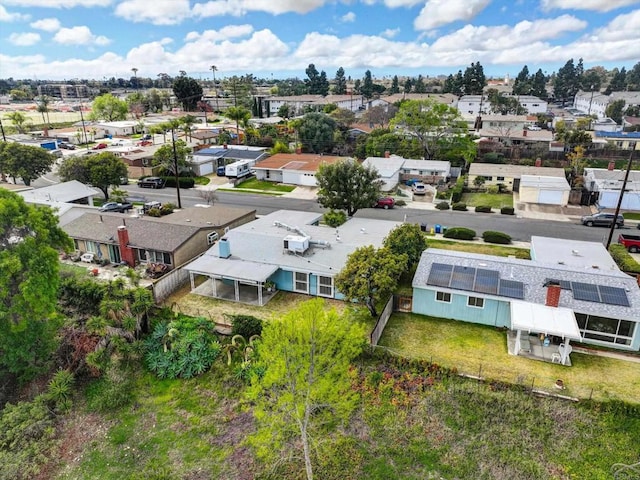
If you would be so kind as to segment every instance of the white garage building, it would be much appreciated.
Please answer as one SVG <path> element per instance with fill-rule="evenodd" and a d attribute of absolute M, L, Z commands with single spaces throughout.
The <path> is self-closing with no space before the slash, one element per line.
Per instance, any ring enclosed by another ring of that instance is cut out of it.
<path fill-rule="evenodd" d="M 598 193 L 598 204 L 601 209 L 616 209 L 620 195 L 625 174 L 624 170 L 615 170 L 592 168 L 585 168 L 584 174 L 585 182 L 585 186 L 589 191 Z M 632 170 L 629 175 L 621 205 L 621 210 L 636 211 L 640 211 L 640 171 Z"/>
<path fill-rule="evenodd" d="M 522 175 L 520 179 L 519 198 L 521 202 L 565 206 L 569 203 L 570 186 L 565 178 L 561 177 L 540 176 L 532 175 Z"/>

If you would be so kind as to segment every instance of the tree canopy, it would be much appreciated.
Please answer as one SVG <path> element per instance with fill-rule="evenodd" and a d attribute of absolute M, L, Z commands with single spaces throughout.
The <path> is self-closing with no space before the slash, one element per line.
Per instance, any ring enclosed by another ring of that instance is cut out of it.
<path fill-rule="evenodd" d="M 318 187 L 318 202 L 325 208 L 346 211 L 348 216 L 353 216 L 359 209 L 372 207 L 379 197 L 381 183 L 378 172 L 374 169 L 365 167 L 358 162 L 350 160 L 345 160 L 330 164 L 321 164 L 316 175 Z"/>
<path fill-rule="evenodd" d="M 28 380 L 40 372 L 46 365 L 55 346 L 55 335 L 59 325 L 56 310 L 57 289 L 59 281 L 58 268 L 59 264 L 58 253 L 60 249 L 70 251 L 74 244 L 59 226 L 57 218 L 51 208 L 29 205 L 18 195 L 0 188 L 0 369 L 14 374 L 21 380 Z"/>
<path fill-rule="evenodd" d="M 262 332 L 262 338 L 257 347 L 258 363 L 264 370 L 264 376 L 254 376 L 251 387 L 247 390 L 247 397 L 254 405 L 254 414 L 259 427 L 251 442 L 256 445 L 259 456 L 273 459 L 279 457 L 283 449 L 297 448 L 302 450 L 307 480 L 313 479 L 312 445 L 321 441 L 329 424 L 347 420 L 357 404 L 358 394 L 351 386 L 349 371 L 350 364 L 361 352 L 364 346 L 365 335 L 363 326 L 338 315 L 334 309 L 327 310 L 322 299 L 314 299 L 302 303 L 283 317 L 266 323 Z"/>
<path fill-rule="evenodd" d="M 92 104 L 92 110 L 89 117 L 94 120 L 117 121 L 125 120 L 129 111 L 129 106 L 126 100 L 121 100 L 109 93 L 98 96 L 95 98 Z"/>
<path fill-rule="evenodd" d="M 153 156 L 153 166 L 160 166 L 165 170 L 173 175 L 176 175 L 175 167 L 176 161 L 174 158 L 174 147 L 173 143 L 166 143 L 156 150 Z M 178 172 L 188 169 L 187 160 L 188 155 L 191 151 L 191 148 L 187 146 L 186 142 L 182 140 L 175 140 L 175 150 L 178 168 Z"/>
<path fill-rule="evenodd" d="M 89 184 L 99 189 L 103 192 L 105 199 L 109 198 L 108 191 L 109 187 L 120 184 L 122 177 L 127 177 L 127 165 L 117 156 L 111 152 L 101 152 L 103 153 L 80 157 L 69 157 L 61 164 L 58 172 L 63 181 L 77 180 L 83 183 Z"/>
<path fill-rule="evenodd" d="M 305 71 L 308 78 L 304 80 L 309 94 L 326 96 L 329 91 L 329 83 L 325 71 L 320 72 L 319 73 L 314 64 L 310 64 Z"/>
<path fill-rule="evenodd" d="M 336 122 L 330 117 L 323 113 L 309 113 L 304 116 L 300 123 L 298 130 L 299 140 L 304 150 L 316 153 L 331 152 L 334 142 L 334 133 L 337 127 Z"/>
<path fill-rule="evenodd" d="M 349 255 L 345 266 L 335 278 L 336 289 L 344 295 L 346 301 L 354 301 L 366 306 L 373 317 L 378 316 L 377 304 L 387 300 L 396 288 L 400 275 L 406 270 L 408 259 L 407 255 L 394 253 L 390 248 L 384 247 L 377 249 L 371 244 L 357 249 Z"/>
<path fill-rule="evenodd" d="M 420 260 L 422 254 L 427 247 L 427 241 L 425 236 L 421 230 L 419 224 L 403 223 L 392 230 L 384 240 L 383 245 L 393 253 L 399 255 L 403 254 L 407 256 L 407 267 L 410 269 L 416 266 Z"/>
<path fill-rule="evenodd" d="M 47 150 L 43 148 L 15 143 L 0 142 L 0 173 L 4 175 L 8 175 L 15 179 L 20 177 L 28 187 L 31 182 L 49 171 L 55 162 L 55 157 Z"/>
<path fill-rule="evenodd" d="M 198 81 L 184 74 L 176 78 L 173 83 L 173 92 L 185 111 L 196 111 L 198 102 L 202 99 L 203 90 Z"/>
<path fill-rule="evenodd" d="M 343 95 L 347 93 L 347 84 L 345 76 L 345 70 L 340 66 L 336 73 L 334 80 L 333 93 L 337 95 Z"/>

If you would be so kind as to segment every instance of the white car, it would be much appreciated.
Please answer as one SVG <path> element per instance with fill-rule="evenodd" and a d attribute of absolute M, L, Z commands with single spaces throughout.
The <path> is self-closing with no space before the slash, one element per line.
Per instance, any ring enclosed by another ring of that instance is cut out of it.
<path fill-rule="evenodd" d="M 425 185 L 421 183 L 414 183 L 412 187 L 412 191 L 414 195 L 426 195 L 427 190 Z"/>
<path fill-rule="evenodd" d="M 542 128 L 536 125 L 529 125 L 528 128 L 528 130 L 533 131 L 541 131 L 542 129 Z"/>

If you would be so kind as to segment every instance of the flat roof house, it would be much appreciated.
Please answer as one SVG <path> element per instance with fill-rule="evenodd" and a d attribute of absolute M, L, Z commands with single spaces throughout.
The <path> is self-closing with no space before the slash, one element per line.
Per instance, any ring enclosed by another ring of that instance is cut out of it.
<path fill-rule="evenodd" d="M 483 177 L 485 180 L 485 185 L 492 185 L 503 184 L 515 192 L 519 192 L 521 179 L 523 175 L 529 175 L 541 177 L 553 177 L 565 179 L 565 174 L 564 169 L 548 167 L 500 164 L 494 164 L 473 162 L 469 168 L 468 179 L 469 185 L 473 185 L 476 177 Z"/>
<path fill-rule="evenodd" d="M 253 167 L 257 179 L 262 180 L 293 185 L 308 186 L 317 186 L 316 173 L 321 165 L 332 164 L 345 160 L 352 160 L 348 157 L 344 157 L 312 154 L 293 154 L 279 153 L 263 160 L 258 164 Z"/>
<path fill-rule="evenodd" d="M 344 266 L 349 255 L 360 246 L 372 245 L 379 248 L 387 234 L 399 224 L 395 222 L 358 218 L 351 218 L 337 229 L 318 225 L 322 215 L 318 213 L 280 210 L 229 231 L 214 247 L 184 267 L 190 274 L 192 293 L 239 302 L 264 305 L 274 293 L 267 290 L 271 282 L 280 290 L 330 298 L 343 298 L 335 289 L 334 278 Z M 204 277 L 206 282 L 197 281 Z"/>
<path fill-rule="evenodd" d="M 585 168 L 584 171 L 585 186 L 589 191 L 598 193 L 598 205 L 604 209 L 615 209 L 620 197 L 624 178 L 626 172 L 622 170 L 611 170 L 599 168 Z M 625 210 L 640 211 L 640 171 L 630 170 L 628 179 L 624 195 L 622 198 L 621 208 Z"/>
<path fill-rule="evenodd" d="M 189 158 L 189 163 L 196 175 L 203 176 L 215 173 L 218 167 L 241 160 L 248 160 L 255 164 L 268 157 L 268 154 L 265 147 L 261 147 L 238 145 L 219 145 L 206 148 L 193 153 Z"/>

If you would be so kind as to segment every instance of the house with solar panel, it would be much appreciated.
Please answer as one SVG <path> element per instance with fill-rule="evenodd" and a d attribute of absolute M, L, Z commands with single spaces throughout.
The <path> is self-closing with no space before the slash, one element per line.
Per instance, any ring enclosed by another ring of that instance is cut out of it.
<path fill-rule="evenodd" d="M 412 312 L 427 315 L 507 328 L 507 341 L 510 353 L 570 365 L 571 341 L 580 342 L 633 351 L 640 351 L 640 288 L 636 279 L 620 271 L 604 247 L 598 243 L 556 239 L 544 237 L 531 237 L 531 260 L 508 258 L 430 248 L 423 253 L 413 280 Z"/>

